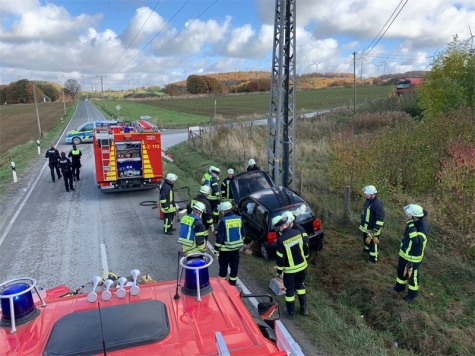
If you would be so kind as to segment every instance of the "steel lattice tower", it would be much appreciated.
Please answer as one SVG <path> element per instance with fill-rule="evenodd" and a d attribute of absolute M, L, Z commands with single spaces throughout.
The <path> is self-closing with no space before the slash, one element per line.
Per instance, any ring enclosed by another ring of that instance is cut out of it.
<path fill-rule="evenodd" d="M 266 170 L 270 173 L 276 185 L 280 185 L 294 189 L 295 184 L 294 177 L 295 145 L 294 141 L 295 97 L 296 44 L 296 0 L 275 0 L 275 13 L 274 36 L 271 78 L 271 89 L 268 123 L 268 137 Z"/>

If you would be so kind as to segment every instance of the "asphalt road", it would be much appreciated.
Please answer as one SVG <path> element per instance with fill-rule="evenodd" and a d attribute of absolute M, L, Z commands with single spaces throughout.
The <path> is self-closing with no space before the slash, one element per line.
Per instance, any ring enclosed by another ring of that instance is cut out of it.
<path fill-rule="evenodd" d="M 63 283 L 72 289 L 87 282 L 92 276 L 111 271 L 120 276 L 128 276 L 131 270 L 137 268 L 143 273 L 148 273 L 157 281 L 176 279 L 177 263 L 177 252 L 181 246 L 177 242 L 177 236 L 162 235 L 162 222 L 158 217 L 158 210 L 142 206 L 140 202 L 150 200 L 159 200 L 157 189 L 150 190 L 102 194 L 95 184 L 92 143 L 77 145 L 82 152 L 81 180 L 75 183 L 75 192 L 66 192 L 63 179 L 52 182 L 48 166 L 44 163 L 30 178 L 34 180 L 18 191 L 16 196 L 3 202 L 5 207 L 1 209 L 5 214 L 0 223 L 0 281 L 5 281 L 16 277 L 27 276 L 35 278 L 39 285 L 49 288 Z M 90 102 L 80 102 L 67 130 L 71 130 L 88 121 L 104 119 Z M 169 147 L 187 138 L 187 129 L 165 131 L 162 137 L 163 147 Z M 57 146 L 59 151 L 63 150 L 67 153 L 73 148 L 66 143 L 63 135 Z M 210 276 L 217 276 L 217 263 L 210 266 Z"/>

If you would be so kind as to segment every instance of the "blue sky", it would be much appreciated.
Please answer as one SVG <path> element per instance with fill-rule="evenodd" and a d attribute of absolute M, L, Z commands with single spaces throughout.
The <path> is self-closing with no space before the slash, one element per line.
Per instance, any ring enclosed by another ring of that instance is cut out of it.
<path fill-rule="evenodd" d="M 71 78 L 84 82 L 86 90 L 92 90 L 93 79 L 98 90 L 97 75 L 106 75 L 105 88 L 119 89 L 140 85 L 160 85 L 186 79 L 188 75 L 235 71 L 270 71 L 271 63 L 275 0 L 163 0 L 159 1 L 95 0 L 0 0 L 0 79 L 4 85 L 20 78 L 61 82 Z M 442 50 L 456 33 L 463 39 L 470 38 L 469 25 L 475 31 L 475 4 L 473 0 L 402 0 L 296 0 L 297 22 L 297 73 L 314 72 L 326 72 L 353 72 L 352 52 L 368 53 L 361 74 L 361 60 L 357 64 L 357 75 L 365 77 L 430 68 L 431 57 L 437 49 Z M 399 14 L 375 48 L 370 45 L 393 13 Z"/>

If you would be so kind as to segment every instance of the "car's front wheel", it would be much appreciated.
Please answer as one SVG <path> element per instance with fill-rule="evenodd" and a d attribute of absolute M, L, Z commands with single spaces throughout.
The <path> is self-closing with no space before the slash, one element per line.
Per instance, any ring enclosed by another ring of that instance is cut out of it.
<path fill-rule="evenodd" d="M 260 249 L 262 257 L 266 260 L 270 260 L 270 257 L 269 250 L 265 244 L 263 243 L 261 243 Z"/>
<path fill-rule="evenodd" d="M 80 144 L 82 141 L 79 137 L 75 137 L 72 139 L 72 143 L 76 145 Z"/>

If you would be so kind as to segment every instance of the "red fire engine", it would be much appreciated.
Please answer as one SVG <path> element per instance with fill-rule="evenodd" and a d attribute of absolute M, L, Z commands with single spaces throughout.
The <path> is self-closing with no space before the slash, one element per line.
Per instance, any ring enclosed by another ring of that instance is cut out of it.
<path fill-rule="evenodd" d="M 67 287 L 61 286 L 45 291 L 39 291 L 33 278 L 19 278 L 0 284 L 1 315 L 0 338 L 1 355 L 45 356 L 74 355 L 224 355 L 243 356 L 254 355 L 281 356 L 288 355 L 301 356 L 302 352 L 278 318 L 279 308 L 270 295 L 243 295 L 226 281 L 218 278 L 209 278 L 208 267 L 214 259 L 210 254 L 196 253 L 179 259 L 180 272 L 176 281 L 139 284 L 140 272 L 133 269 L 130 278 L 115 278 L 109 273 L 105 280 L 98 276 L 91 279 L 92 291 L 88 294 L 80 294 L 69 296 Z M 241 299 L 250 298 L 269 298 L 269 302 L 259 302 L 256 316 L 251 315 Z M 96 291 L 101 284 L 103 289 Z M 33 288 L 37 294 L 32 294 Z"/>
<path fill-rule="evenodd" d="M 132 122 L 131 128 L 126 124 L 115 122 L 103 122 L 94 129 L 93 138 L 96 180 L 98 188 L 103 192 L 122 190 L 137 190 L 158 188 L 162 175 L 162 161 L 161 138 L 158 128 L 150 122 L 143 120 Z"/>

